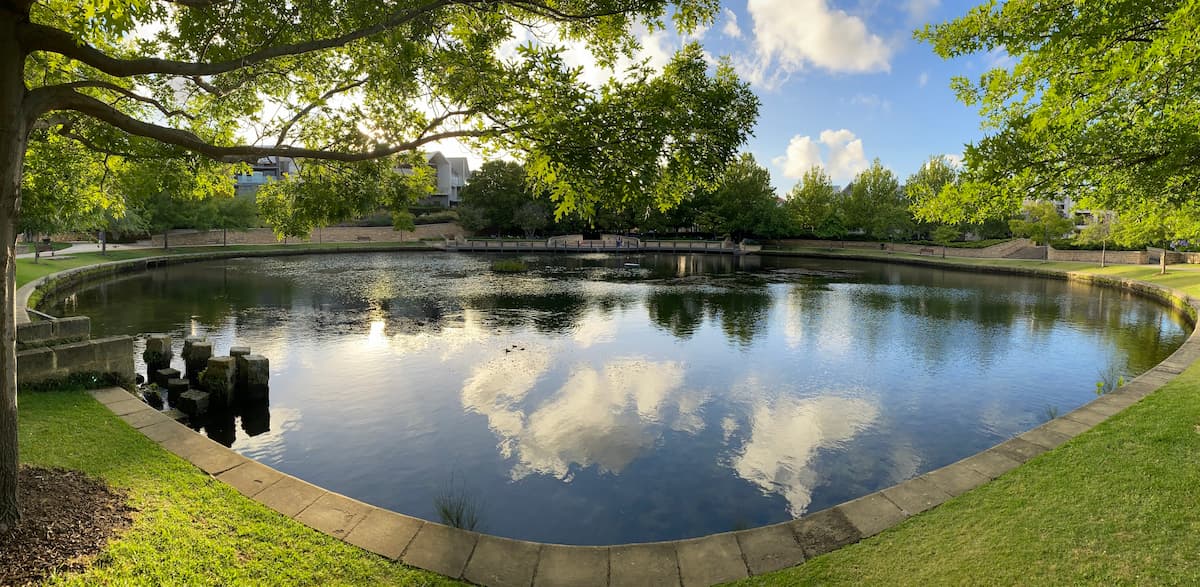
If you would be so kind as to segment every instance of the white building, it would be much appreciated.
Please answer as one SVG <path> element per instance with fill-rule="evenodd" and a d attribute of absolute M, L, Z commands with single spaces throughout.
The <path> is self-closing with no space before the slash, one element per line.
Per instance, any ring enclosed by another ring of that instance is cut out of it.
<path fill-rule="evenodd" d="M 269 181 L 282 179 L 284 175 L 298 173 L 298 167 L 291 157 L 277 157 L 273 156 L 259 159 L 256 163 L 251 165 L 252 170 L 250 174 L 241 174 L 235 175 L 235 195 L 240 196 L 251 196 L 255 194 L 260 186 Z"/>
<path fill-rule="evenodd" d="M 426 160 L 428 165 L 433 168 L 436 175 L 434 193 L 424 201 L 447 207 L 458 207 L 460 200 L 460 191 L 470 179 L 473 173 L 466 157 L 447 157 L 440 152 L 426 153 Z"/>

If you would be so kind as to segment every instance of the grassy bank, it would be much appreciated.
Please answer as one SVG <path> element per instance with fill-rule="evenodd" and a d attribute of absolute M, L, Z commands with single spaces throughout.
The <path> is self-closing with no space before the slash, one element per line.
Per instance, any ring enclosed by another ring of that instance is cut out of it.
<path fill-rule="evenodd" d="M 299 585 L 353 585 L 362 584 L 447 585 L 458 584 L 436 575 L 396 564 L 305 527 L 248 499 L 161 448 L 118 418 L 82 391 L 20 394 L 19 400 L 20 448 L 23 463 L 82 470 L 126 491 L 133 506 L 138 509 L 132 529 L 111 544 L 86 572 L 55 577 L 50 584 L 83 585 L 173 584 L 178 585 L 227 585 L 250 584 Z"/>
<path fill-rule="evenodd" d="M 19 287 L 35 279 L 63 270 L 108 262 L 166 255 L 191 254 L 211 252 L 282 250 L 300 251 L 313 250 L 344 250 L 390 248 L 402 249 L 428 247 L 429 243 L 416 241 L 399 243 L 341 243 L 256 245 L 206 246 L 201 247 L 155 248 L 135 249 L 121 248 L 111 249 L 104 255 L 97 253 L 82 253 L 56 257 L 44 257 L 36 264 L 33 259 L 18 259 L 16 269 L 16 285 Z"/>

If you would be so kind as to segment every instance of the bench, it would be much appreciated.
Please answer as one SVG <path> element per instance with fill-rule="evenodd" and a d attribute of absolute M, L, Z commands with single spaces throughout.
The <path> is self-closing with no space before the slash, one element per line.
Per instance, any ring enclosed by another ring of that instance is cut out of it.
<path fill-rule="evenodd" d="M 40 253 L 49 252 L 53 255 L 55 249 L 51 243 L 45 242 L 34 242 L 35 252 Z"/>
<path fill-rule="evenodd" d="M 355 241 L 364 242 L 368 242 L 372 240 L 370 236 L 357 236 Z"/>
<path fill-rule="evenodd" d="M 924 255 L 926 254 L 933 255 L 935 254 L 935 249 L 931 248 L 921 248 L 919 252 L 919 254 Z"/>

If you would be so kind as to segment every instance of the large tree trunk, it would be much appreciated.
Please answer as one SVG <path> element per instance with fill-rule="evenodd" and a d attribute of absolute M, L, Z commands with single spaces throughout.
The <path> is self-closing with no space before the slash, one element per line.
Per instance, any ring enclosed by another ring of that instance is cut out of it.
<path fill-rule="evenodd" d="M 3 247 L 0 269 L 3 273 L 3 286 L 0 290 L 0 536 L 15 527 L 20 521 L 17 496 L 18 456 L 14 299 L 15 295 L 15 249 L 16 229 L 20 204 L 20 184 L 28 130 L 23 109 L 23 102 L 26 90 L 23 75 L 24 55 L 16 40 L 15 19 L 4 7 L 0 7 L 0 243 Z"/>

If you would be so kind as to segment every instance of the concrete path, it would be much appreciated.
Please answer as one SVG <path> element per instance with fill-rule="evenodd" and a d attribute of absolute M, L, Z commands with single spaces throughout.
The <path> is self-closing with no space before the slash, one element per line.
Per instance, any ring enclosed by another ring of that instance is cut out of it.
<path fill-rule="evenodd" d="M 53 255 L 49 252 L 45 252 L 41 253 L 40 257 L 66 256 L 79 253 L 96 253 L 101 251 L 101 247 L 99 243 L 86 242 L 73 242 L 69 247 L 55 251 Z M 106 246 L 109 251 L 153 248 L 148 242 L 144 243 L 140 243 L 123 244 L 115 244 L 111 243 Z M 17 259 L 31 259 L 35 257 L 35 253 L 24 253 L 16 255 Z M 28 243 L 19 243 L 17 247 L 22 247 Z"/>

